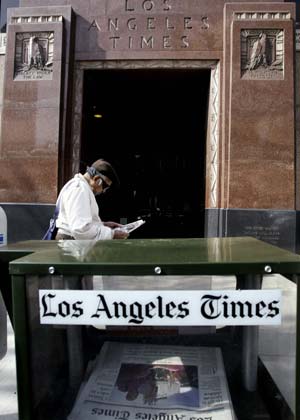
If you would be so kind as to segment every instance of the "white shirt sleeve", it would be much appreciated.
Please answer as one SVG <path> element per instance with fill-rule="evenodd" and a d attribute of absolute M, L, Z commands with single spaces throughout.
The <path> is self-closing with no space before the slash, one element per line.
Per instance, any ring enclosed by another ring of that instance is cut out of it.
<path fill-rule="evenodd" d="M 63 211 L 65 213 L 61 216 L 65 217 L 71 235 L 76 239 L 82 239 L 97 240 L 112 239 L 113 235 L 113 231 L 108 227 L 104 226 L 98 214 L 98 206 L 91 190 L 90 192 L 88 188 L 80 183 L 77 183 L 65 191 L 62 198 L 63 202 Z"/>

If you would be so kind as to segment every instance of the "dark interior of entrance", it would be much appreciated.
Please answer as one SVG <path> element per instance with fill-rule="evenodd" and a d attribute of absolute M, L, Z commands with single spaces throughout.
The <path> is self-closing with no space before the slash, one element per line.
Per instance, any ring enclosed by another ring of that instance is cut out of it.
<path fill-rule="evenodd" d="M 132 233 L 131 237 L 155 238 L 190 237 L 200 237 L 204 236 L 206 130 L 210 71 L 197 69 L 154 69 L 114 70 L 85 70 L 84 83 L 81 163 L 81 171 L 85 170 L 86 165 L 101 157 L 112 163 L 117 170 L 121 183 L 119 190 L 112 189 L 99 197 L 100 217 L 104 220 L 113 220 L 127 223 L 143 217 L 147 223 Z"/>

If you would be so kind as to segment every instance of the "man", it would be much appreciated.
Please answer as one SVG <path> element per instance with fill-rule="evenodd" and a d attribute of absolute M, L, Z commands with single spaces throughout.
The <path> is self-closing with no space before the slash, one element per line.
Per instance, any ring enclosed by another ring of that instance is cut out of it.
<path fill-rule="evenodd" d="M 127 239 L 128 233 L 117 228 L 123 226 L 115 222 L 102 222 L 98 213 L 98 207 L 95 196 L 103 193 L 114 184 L 118 185 L 119 181 L 116 173 L 112 166 L 106 161 L 99 159 L 92 164 L 91 167 L 88 167 L 85 174 L 77 174 L 64 186 L 59 195 L 57 202 L 59 209 L 59 213 L 56 222 L 56 226 L 58 229 L 57 234 L 55 239 L 101 240 L 112 239 Z"/>

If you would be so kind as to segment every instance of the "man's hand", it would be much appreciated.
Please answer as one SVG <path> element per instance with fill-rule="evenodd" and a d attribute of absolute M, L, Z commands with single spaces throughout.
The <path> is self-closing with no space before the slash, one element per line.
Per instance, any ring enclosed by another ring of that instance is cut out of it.
<path fill-rule="evenodd" d="M 113 229 L 118 227 L 122 227 L 122 224 L 116 223 L 118 222 L 109 221 L 107 222 L 103 222 L 103 225 Z"/>
<path fill-rule="evenodd" d="M 113 239 L 127 239 L 129 235 L 129 233 L 124 230 L 116 228 L 117 229 L 114 229 Z"/>

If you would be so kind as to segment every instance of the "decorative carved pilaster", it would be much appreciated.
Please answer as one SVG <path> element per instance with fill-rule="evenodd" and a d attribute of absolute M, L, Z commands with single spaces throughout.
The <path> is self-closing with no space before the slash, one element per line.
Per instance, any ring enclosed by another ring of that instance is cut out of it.
<path fill-rule="evenodd" d="M 208 128 L 207 139 L 207 170 L 209 181 L 207 188 L 209 188 L 209 202 L 208 204 L 210 208 L 217 208 L 218 186 L 219 164 L 219 121 L 220 103 L 219 105 L 220 97 L 220 66 L 218 63 L 211 71 L 211 78 L 209 98 Z"/>

